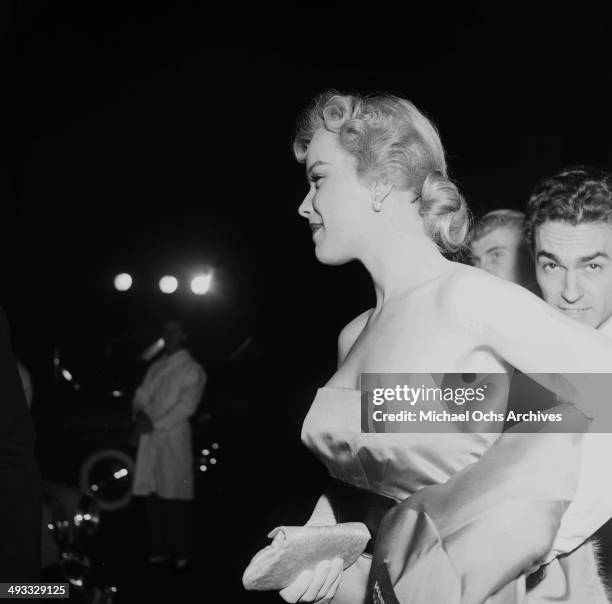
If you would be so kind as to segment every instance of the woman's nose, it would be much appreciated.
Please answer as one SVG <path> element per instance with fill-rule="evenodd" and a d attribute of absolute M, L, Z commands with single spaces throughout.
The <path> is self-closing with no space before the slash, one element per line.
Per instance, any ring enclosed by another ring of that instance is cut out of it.
<path fill-rule="evenodd" d="M 299 206 L 298 211 L 299 215 L 303 217 L 308 219 L 310 215 L 313 210 L 312 201 L 312 194 L 310 191 L 305 197 Z"/>

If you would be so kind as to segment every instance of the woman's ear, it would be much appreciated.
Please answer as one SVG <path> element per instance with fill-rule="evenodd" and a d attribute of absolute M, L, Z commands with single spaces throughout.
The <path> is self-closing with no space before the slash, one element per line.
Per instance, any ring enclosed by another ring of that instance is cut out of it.
<path fill-rule="evenodd" d="M 376 211 L 380 211 L 383 203 L 393 189 L 393 184 L 386 181 L 387 180 L 380 177 L 372 182 L 371 188 L 372 202 L 376 205 L 377 209 Z"/>

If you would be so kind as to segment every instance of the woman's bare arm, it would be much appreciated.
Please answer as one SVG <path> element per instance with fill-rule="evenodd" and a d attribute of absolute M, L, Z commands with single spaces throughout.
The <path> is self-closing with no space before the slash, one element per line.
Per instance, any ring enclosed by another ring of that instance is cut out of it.
<path fill-rule="evenodd" d="M 595 417 L 598 411 L 607 411 L 610 404 L 601 405 L 606 401 L 605 385 L 612 382 L 612 340 L 593 329 L 569 318 L 521 287 L 476 271 L 463 272 L 450 281 L 446 295 L 453 305 L 450 309 L 457 321 L 465 321 L 478 345 L 488 346 L 508 362 L 563 398 L 572 402 L 589 417 Z"/>

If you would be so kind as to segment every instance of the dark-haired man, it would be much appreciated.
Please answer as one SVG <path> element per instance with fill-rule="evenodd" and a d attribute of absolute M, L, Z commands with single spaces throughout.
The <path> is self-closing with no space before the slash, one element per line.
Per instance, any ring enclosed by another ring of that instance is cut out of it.
<path fill-rule="evenodd" d="M 612 328 L 609 324 L 612 313 L 612 174 L 580 168 L 566 171 L 545 180 L 535 189 L 529 203 L 526 226 L 528 238 L 533 247 L 536 265 L 536 276 L 545 300 L 569 317 L 592 327 L 610 331 L 612 337 Z"/>
<path fill-rule="evenodd" d="M 537 280 L 545 300 L 568 317 L 612 336 L 612 174 L 598 170 L 572 168 L 546 179 L 536 186 L 528 203 L 525 233 L 534 254 Z M 571 573 L 579 570 L 580 576 L 574 586 L 589 589 L 589 593 L 576 593 L 567 601 L 607 602 L 603 587 L 598 579 L 591 543 L 588 538 L 612 516 L 612 486 L 604 471 L 612 451 L 612 435 L 604 433 L 590 433 L 585 435 L 582 445 L 578 489 L 562 520 L 553 553 L 559 554 L 560 567 L 568 579 Z"/>

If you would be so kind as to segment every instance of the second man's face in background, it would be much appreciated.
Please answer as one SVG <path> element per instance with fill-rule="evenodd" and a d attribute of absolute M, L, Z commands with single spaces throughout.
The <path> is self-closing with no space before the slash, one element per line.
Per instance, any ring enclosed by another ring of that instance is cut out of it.
<path fill-rule="evenodd" d="M 502 226 L 495 229 L 478 239 L 471 242 L 471 252 L 473 265 L 501 278 L 522 285 L 522 265 L 525 261 L 525 255 L 526 249 L 523 243 L 523 235 L 520 230 L 512 226 Z"/>

